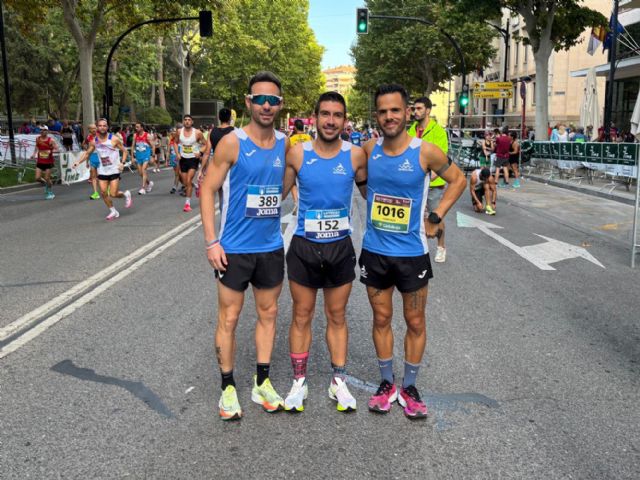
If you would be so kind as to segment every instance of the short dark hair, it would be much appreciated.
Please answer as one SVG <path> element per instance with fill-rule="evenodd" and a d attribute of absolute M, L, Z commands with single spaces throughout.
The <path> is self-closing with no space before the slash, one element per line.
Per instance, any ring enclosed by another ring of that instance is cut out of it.
<path fill-rule="evenodd" d="M 377 101 L 380 96 L 388 94 L 399 93 L 401 96 L 406 107 L 408 104 L 408 94 L 406 88 L 399 84 L 384 84 L 379 86 L 375 93 L 374 100 L 377 107 Z"/>
<path fill-rule="evenodd" d="M 303 131 L 304 129 L 304 122 L 300 119 L 296 119 L 294 122 L 294 126 L 295 130 L 299 131 Z"/>
<path fill-rule="evenodd" d="M 503 125 L 501 132 L 504 134 L 508 134 L 509 132 L 509 128 L 506 124 L 504 127 Z"/>
<path fill-rule="evenodd" d="M 336 102 L 342 104 L 344 111 L 345 115 L 347 110 L 345 98 L 339 93 L 335 91 L 328 91 L 330 92 L 325 92 L 321 94 L 316 103 L 314 111 L 317 117 L 319 111 L 320 103 L 327 101 L 331 101 Z"/>
<path fill-rule="evenodd" d="M 255 83 L 262 82 L 269 82 L 275 84 L 278 88 L 281 94 L 282 92 L 282 88 L 281 83 L 278 77 L 273 73 L 269 71 L 261 71 L 257 73 L 250 79 L 248 87 L 248 94 L 252 94 L 252 87 Z"/>
<path fill-rule="evenodd" d="M 432 104 L 431 100 L 427 97 L 423 96 L 424 97 L 420 97 L 414 100 L 414 106 L 416 103 L 420 103 L 424 104 L 427 109 L 431 109 L 433 105 Z"/>
<path fill-rule="evenodd" d="M 491 176 L 491 172 L 489 168 L 484 168 L 480 171 L 479 178 L 480 176 L 480 180 L 486 180 Z"/>
<path fill-rule="evenodd" d="M 221 123 L 229 123 L 231 119 L 232 113 L 230 109 L 226 108 L 222 108 L 218 113 L 218 118 Z"/>
<path fill-rule="evenodd" d="M 187 118 L 191 119 L 192 121 L 193 119 L 193 118 L 190 114 L 186 114 L 184 115 L 183 116 L 183 120 Z"/>

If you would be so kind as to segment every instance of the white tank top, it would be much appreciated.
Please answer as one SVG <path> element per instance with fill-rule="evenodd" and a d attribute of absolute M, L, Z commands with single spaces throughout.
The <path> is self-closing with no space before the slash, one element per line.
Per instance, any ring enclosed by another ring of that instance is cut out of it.
<path fill-rule="evenodd" d="M 473 171 L 472 175 L 475 175 L 476 180 L 476 184 L 474 188 L 477 189 L 484 188 L 484 181 L 482 180 L 481 179 L 480 175 L 481 169 L 477 169 Z"/>
<path fill-rule="evenodd" d="M 180 131 L 180 135 L 179 139 L 180 143 L 180 153 L 183 158 L 194 158 L 196 150 L 197 138 L 196 129 L 192 129 L 192 133 L 190 137 L 185 137 L 184 132 L 184 127 Z"/>
<path fill-rule="evenodd" d="M 118 149 L 112 145 L 112 140 L 113 136 L 110 132 L 105 142 L 101 142 L 99 136 L 96 136 L 95 141 L 96 152 L 100 161 L 100 164 L 97 169 L 98 175 L 112 175 L 120 173 L 119 167 L 120 163 L 120 154 Z"/>

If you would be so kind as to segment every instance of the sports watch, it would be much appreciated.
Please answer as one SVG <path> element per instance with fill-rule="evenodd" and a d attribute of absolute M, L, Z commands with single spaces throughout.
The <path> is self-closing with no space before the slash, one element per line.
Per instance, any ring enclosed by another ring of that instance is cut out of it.
<path fill-rule="evenodd" d="M 436 224 L 436 225 L 440 223 L 441 223 L 442 219 L 439 215 L 434 212 L 431 212 L 428 217 L 427 220 L 428 218 L 429 223 Z"/>

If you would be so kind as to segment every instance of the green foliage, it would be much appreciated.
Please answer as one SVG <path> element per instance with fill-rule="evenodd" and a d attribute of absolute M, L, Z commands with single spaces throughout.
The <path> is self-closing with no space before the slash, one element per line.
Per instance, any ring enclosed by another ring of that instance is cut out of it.
<path fill-rule="evenodd" d="M 164 109 L 160 107 L 153 107 L 146 109 L 143 115 L 139 115 L 140 120 L 147 124 L 158 125 L 172 125 L 173 121 L 171 115 Z"/>
<path fill-rule="evenodd" d="M 358 124 L 363 124 L 371 121 L 372 92 L 365 92 L 355 89 L 351 89 L 346 95 L 348 118 Z"/>
<path fill-rule="evenodd" d="M 382 83 L 394 82 L 404 84 L 411 93 L 429 93 L 450 78 L 447 64 L 451 65 L 453 75 L 460 73 L 460 61 L 457 53 L 439 29 L 446 31 L 459 43 L 464 56 L 468 72 L 486 66 L 495 53 L 491 43 L 497 32 L 483 22 L 483 18 L 460 8 L 458 2 L 444 2 L 436 0 L 367 0 L 366 4 L 371 14 L 413 16 L 425 18 L 435 26 L 429 26 L 411 21 L 372 19 L 369 26 L 369 34 L 358 36 L 358 43 L 351 49 L 358 71 L 356 79 L 358 89 L 364 91 L 373 88 Z"/>

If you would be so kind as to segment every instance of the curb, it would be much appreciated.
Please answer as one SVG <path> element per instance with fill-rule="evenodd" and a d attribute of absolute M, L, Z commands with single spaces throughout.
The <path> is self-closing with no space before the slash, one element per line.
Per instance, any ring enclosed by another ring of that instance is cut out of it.
<path fill-rule="evenodd" d="M 579 185 L 574 185 L 554 180 L 549 180 L 534 176 L 524 176 L 525 180 L 530 180 L 549 185 L 570 190 L 588 195 L 594 196 L 623 203 L 628 205 L 635 206 L 635 198 L 628 198 L 608 193 L 582 187 Z"/>
<path fill-rule="evenodd" d="M 14 193 L 41 187 L 42 185 L 37 182 L 32 183 L 17 185 L 8 187 L 4 187 L 0 188 L 0 195 Z"/>

